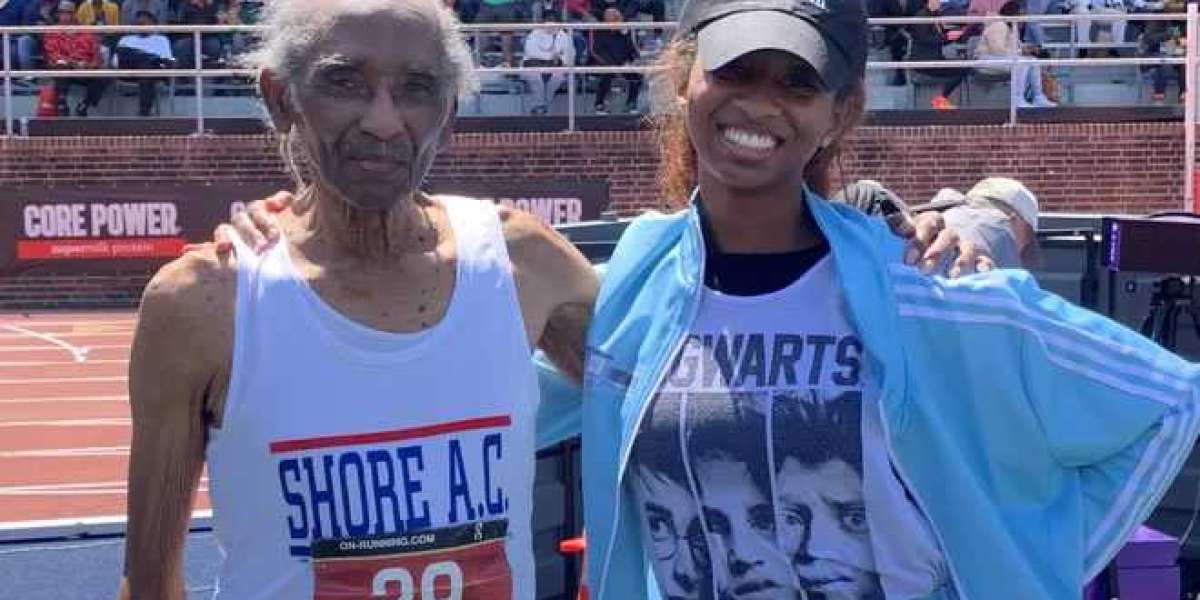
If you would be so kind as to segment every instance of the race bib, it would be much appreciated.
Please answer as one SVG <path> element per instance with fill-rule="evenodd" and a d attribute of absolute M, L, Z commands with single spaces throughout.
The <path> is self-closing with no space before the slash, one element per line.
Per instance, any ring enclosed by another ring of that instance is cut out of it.
<path fill-rule="evenodd" d="M 398 535 L 375 536 L 349 539 L 315 540 L 312 547 L 314 578 L 314 600 L 342 600 L 372 598 L 384 598 L 395 600 L 512 600 L 512 578 L 505 550 L 506 518 Z"/>

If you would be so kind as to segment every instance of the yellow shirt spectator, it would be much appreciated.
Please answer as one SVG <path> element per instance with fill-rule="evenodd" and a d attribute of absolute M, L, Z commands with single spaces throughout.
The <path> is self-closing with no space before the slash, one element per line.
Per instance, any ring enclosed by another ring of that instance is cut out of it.
<path fill-rule="evenodd" d="M 120 10 L 119 5 L 109 0 L 90 0 L 82 3 L 77 9 L 76 18 L 79 23 L 85 25 L 94 25 L 98 24 L 109 25 L 116 25 L 120 24 Z"/>

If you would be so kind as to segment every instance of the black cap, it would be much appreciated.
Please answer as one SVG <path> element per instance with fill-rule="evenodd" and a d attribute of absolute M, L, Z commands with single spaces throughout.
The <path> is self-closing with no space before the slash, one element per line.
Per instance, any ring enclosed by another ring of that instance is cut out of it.
<path fill-rule="evenodd" d="M 828 88 L 837 91 L 854 78 L 861 78 L 865 73 L 868 37 L 867 14 L 862 0 L 688 0 L 682 10 L 678 31 L 679 36 L 696 36 L 702 66 L 707 71 L 713 71 L 750 52 L 771 49 L 788 52 L 804 60 L 816 70 Z"/>

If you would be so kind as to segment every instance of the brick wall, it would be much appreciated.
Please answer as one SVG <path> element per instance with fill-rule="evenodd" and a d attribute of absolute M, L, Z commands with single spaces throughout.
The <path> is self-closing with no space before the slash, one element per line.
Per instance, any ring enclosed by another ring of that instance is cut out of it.
<path fill-rule="evenodd" d="M 1023 180 L 1041 197 L 1043 210 L 1134 214 L 1174 209 L 1182 205 L 1183 134 L 1179 123 L 1129 123 L 1121 124 L 1034 124 L 1014 126 L 960 126 L 870 127 L 859 130 L 842 164 L 849 178 L 872 178 L 884 182 L 906 199 L 923 202 L 942 186 L 966 187 L 985 175 L 1007 175 Z M 129 185 L 182 181 L 267 182 L 288 183 L 272 137 L 266 135 L 232 135 L 226 136 L 66 137 L 0 138 L 0 202 L 7 186 Z M 610 182 L 611 209 L 626 214 L 661 205 L 656 192 L 656 153 L 652 131 L 562 133 L 460 133 L 434 167 L 430 178 L 436 182 L 488 183 L 511 180 L 606 179 Z M 130 305 L 136 298 L 144 278 L 129 274 L 98 274 L 90 278 L 0 280 L 0 308 L 75 305 Z"/>
<path fill-rule="evenodd" d="M 851 177 L 877 178 L 911 201 L 928 199 L 940 186 L 965 187 L 985 175 L 1008 175 L 1025 181 L 1042 198 L 1044 211 L 1143 213 L 1182 205 L 1183 136 L 1179 123 L 1129 123 L 1125 124 L 1035 124 L 1014 126 L 958 126 L 874 127 L 859 129 L 843 165 Z M 160 181 L 286 181 L 273 139 L 266 135 L 208 137 L 22 138 L 0 139 L 0 190 L 11 185 L 133 184 Z M 530 180 L 606 178 L 611 183 L 612 208 L 624 214 L 659 204 L 655 189 L 656 152 L 651 131 L 561 133 L 465 133 L 456 135 L 452 147 L 443 153 L 431 174 L 432 181 L 473 183 L 521 179 Z"/>

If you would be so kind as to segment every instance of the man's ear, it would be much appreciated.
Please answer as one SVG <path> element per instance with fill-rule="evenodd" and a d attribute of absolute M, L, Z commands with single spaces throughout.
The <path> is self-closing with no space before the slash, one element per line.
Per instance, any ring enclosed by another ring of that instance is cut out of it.
<path fill-rule="evenodd" d="M 276 77 L 271 71 L 265 69 L 260 72 L 258 80 L 260 94 L 268 111 L 269 116 L 276 131 L 282 133 L 290 131 L 295 122 L 295 112 L 289 92 L 288 85 Z"/>

